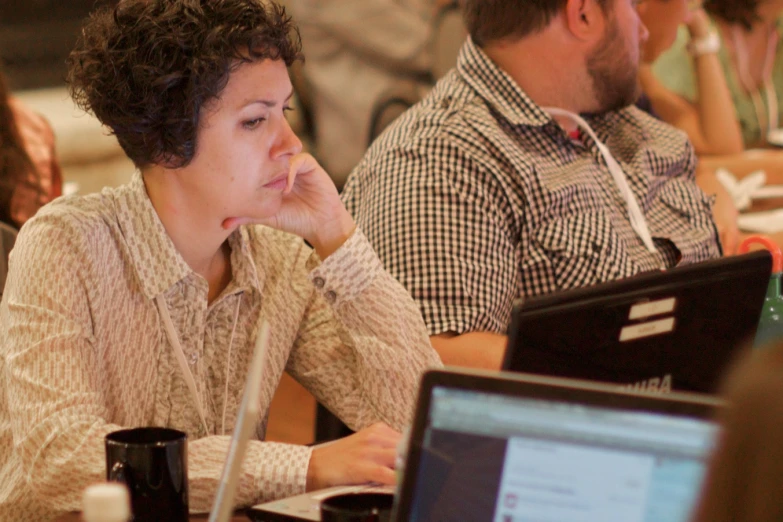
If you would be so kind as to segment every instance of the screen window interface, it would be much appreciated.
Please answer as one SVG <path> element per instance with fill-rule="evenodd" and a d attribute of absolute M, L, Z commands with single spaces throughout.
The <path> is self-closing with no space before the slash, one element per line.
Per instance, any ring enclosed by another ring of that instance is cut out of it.
<path fill-rule="evenodd" d="M 622 411 L 556 402 L 508 397 L 436 387 L 433 392 L 430 414 L 423 442 L 410 517 L 412 521 L 575 522 L 687 522 L 702 482 L 707 457 L 713 446 L 717 429 L 711 422 L 655 413 Z"/>

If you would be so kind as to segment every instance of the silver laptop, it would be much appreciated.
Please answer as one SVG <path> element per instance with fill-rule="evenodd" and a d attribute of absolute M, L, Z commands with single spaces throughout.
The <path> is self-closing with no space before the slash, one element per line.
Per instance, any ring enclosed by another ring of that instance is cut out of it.
<path fill-rule="evenodd" d="M 235 494 L 247 445 L 257 425 L 259 414 L 259 406 L 262 378 L 264 371 L 264 360 L 268 350 L 269 336 L 269 324 L 264 320 L 259 329 L 252 359 L 228 453 L 218 490 L 209 517 L 209 522 L 228 522 L 232 516 Z"/>
<path fill-rule="evenodd" d="M 687 522 L 699 491 L 708 458 L 718 430 L 712 418 L 720 402 L 713 397 L 691 394 L 645 394 L 619 390 L 617 386 L 523 374 L 505 374 L 471 371 L 434 371 L 424 375 L 407 460 L 392 519 L 399 521 L 522 522 Z"/>
<path fill-rule="evenodd" d="M 393 521 L 595 522 L 686 522 L 700 487 L 706 460 L 717 432 L 712 417 L 720 402 L 715 398 L 690 394 L 649 395 L 619 390 L 617 386 L 522 374 L 448 370 L 428 372 L 423 378 L 403 478 L 397 490 Z M 253 522 L 319 521 L 319 501 L 337 493 L 364 491 L 369 485 L 322 490 L 255 506 L 247 512 Z"/>

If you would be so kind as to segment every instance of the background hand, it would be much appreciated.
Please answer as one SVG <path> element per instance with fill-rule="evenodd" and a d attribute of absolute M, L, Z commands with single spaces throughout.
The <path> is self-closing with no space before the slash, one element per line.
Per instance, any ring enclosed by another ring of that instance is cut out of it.
<path fill-rule="evenodd" d="M 314 448 L 311 457 L 307 474 L 307 491 L 341 485 L 363 484 L 373 482 L 382 484 L 393 485 L 396 481 L 394 470 L 397 447 L 402 435 L 383 423 L 377 423 L 350 436 Z"/>

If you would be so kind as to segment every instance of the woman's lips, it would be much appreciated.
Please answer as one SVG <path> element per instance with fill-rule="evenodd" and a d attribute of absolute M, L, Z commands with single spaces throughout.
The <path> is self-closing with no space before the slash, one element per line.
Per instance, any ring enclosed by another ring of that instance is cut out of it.
<path fill-rule="evenodd" d="M 273 190 L 284 190 L 287 184 L 288 173 L 284 173 L 276 177 L 269 182 L 264 185 L 265 188 Z"/>

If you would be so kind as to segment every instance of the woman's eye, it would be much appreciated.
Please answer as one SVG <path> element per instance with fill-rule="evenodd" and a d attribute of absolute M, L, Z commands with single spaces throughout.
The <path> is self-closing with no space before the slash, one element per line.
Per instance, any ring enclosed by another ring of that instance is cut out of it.
<path fill-rule="evenodd" d="M 255 118 L 257 119 L 248 120 L 243 122 L 243 127 L 250 130 L 254 129 L 260 125 L 264 120 L 265 122 L 265 118 Z"/>

